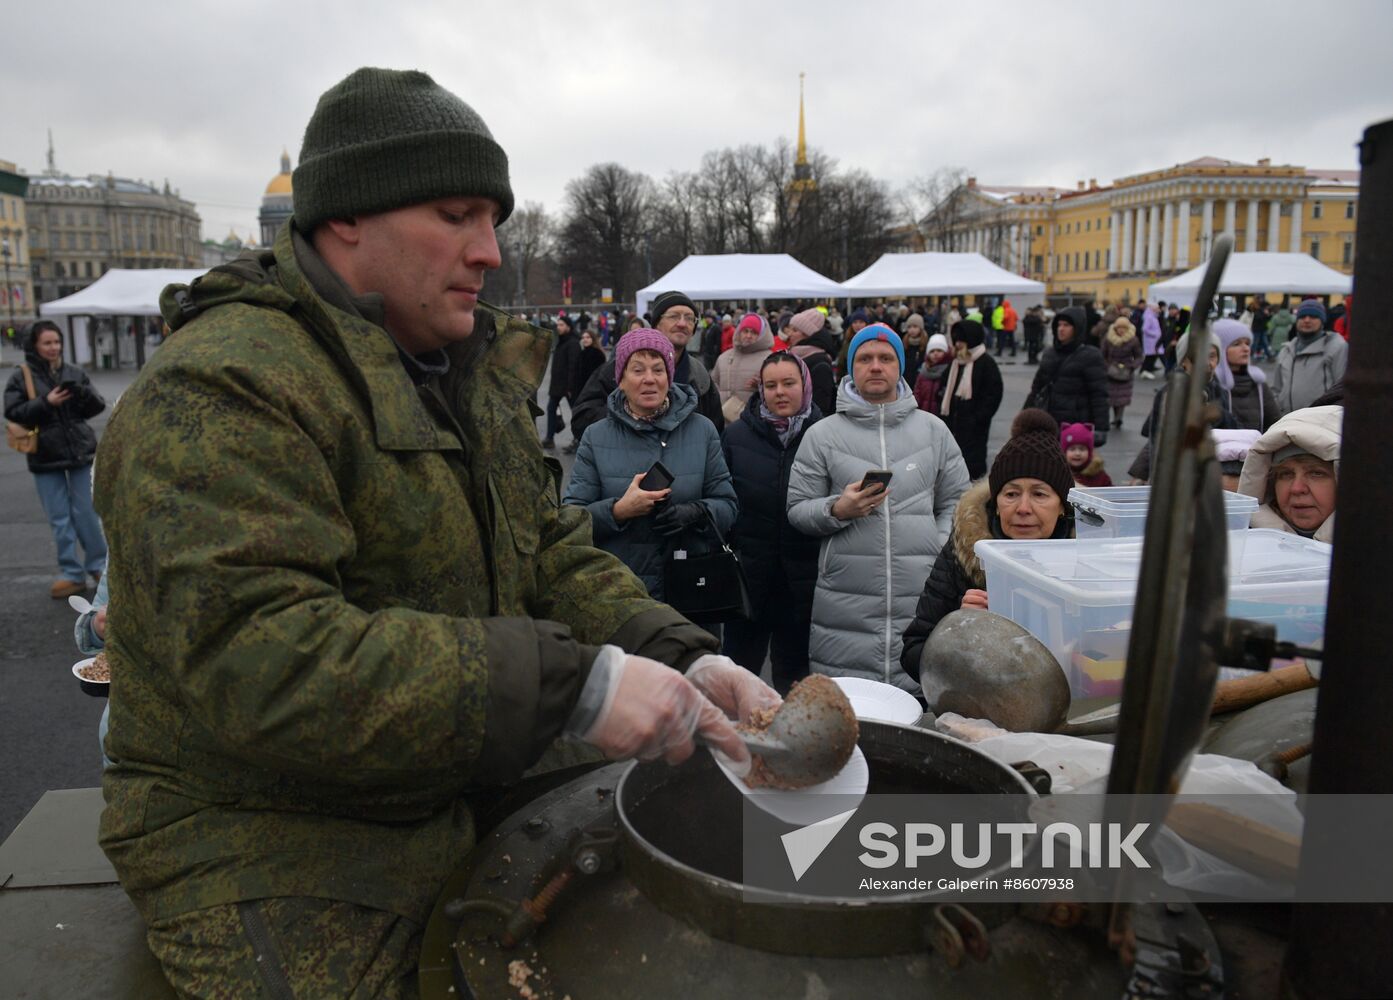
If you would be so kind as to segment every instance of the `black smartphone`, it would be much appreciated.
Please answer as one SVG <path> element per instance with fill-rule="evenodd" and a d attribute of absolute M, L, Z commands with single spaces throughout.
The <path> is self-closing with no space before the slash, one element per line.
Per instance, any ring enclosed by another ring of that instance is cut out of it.
<path fill-rule="evenodd" d="M 58 388 L 72 393 L 76 392 L 80 383 L 74 380 L 65 380 L 60 382 Z"/>
<path fill-rule="evenodd" d="M 889 470 L 869 470 L 865 474 L 859 488 L 861 491 L 865 491 L 870 485 L 879 484 L 881 488 L 879 492 L 883 492 L 887 490 L 892 477 L 892 472 Z"/>
<path fill-rule="evenodd" d="M 670 488 L 674 481 L 674 477 L 661 461 L 657 461 L 649 469 L 639 484 L 640 489 L 647 491 L 659 491 Z"/>

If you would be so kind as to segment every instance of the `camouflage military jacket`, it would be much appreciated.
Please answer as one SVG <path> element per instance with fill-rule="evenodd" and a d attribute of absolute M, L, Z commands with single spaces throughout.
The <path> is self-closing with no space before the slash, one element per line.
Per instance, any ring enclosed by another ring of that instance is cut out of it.
<path fill-rule="evenodd" d="M 559 733 L 601 642 L 610 641 L 679 666 L 715 643 L 673 611 L 650 600 L 641 584 L 613 557 L 593 547 L 584 511 L 559 506 L 555 477 L 542 456 L 529 407 L 551 347 L 546 333 L 481 306 L 471 340 L 452 348 L 450 373 L 419 390 L 411 383 L 386 330 L 320 296 L 304 275 L 287 225 L 273 251 L 245 257 L 165 294 L 161 303 L 174 334 L 123 396 L 100 444 L 96 497 L 111 547 L 111 714 L 101 842 L 147 921 L 246 898 L 303 895 L 345 900 L 425 921 L 435 891 L 473 841 L 467 790 L 514 780 Z"/>

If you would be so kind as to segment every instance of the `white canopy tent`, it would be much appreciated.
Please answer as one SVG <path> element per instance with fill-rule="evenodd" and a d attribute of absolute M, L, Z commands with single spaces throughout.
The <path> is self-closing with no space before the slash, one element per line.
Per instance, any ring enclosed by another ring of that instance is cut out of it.
<path fill-rule="evenodd" d="M 78 364 L 91 364 L 96 354 L 119 366 L 123 352 L 137 359 L 143 358 L 143 352 L 137 344 L 127 353 L 120 348 L 121 336 L 108 332 L 90 333 L 85 317 L 146 317 L 159 315 L 159 295 L 166 286 L 173 283 L 187 284 L 207 272 L 205 268 L 195 269 L 111 269 L 90 285 L 71 295 L 39 306 L 40 315 L 48 318 L 67 317 L 70 334 L 69 357 Z M 135 336 L 143 336 L 138 328 Z"/>
<path fill-rule="evenodd" d="M 1046 287 L 1043 283 L 1024 278 L 998 266 L 979 253 L 922 252 L 918 253 L 887 253 L 864 271 L 848 279 L 842 286 L 844 294 L 852 298 L 886 297 L 896 295 L 1001 295 L 1011 298 L 1014 306 L 1027 307 L 1043 303 Z"/>
<path fill-rule="evenodd" d="M 678 290 L 697 301 L 756 299 L 828 299 L 843 296 L 842 286 L 807 267 L 788 254 L 727 254 L 723 255 L 690 255 L 653 283 L 636 293 L 637 314 L 643 314 L 657 295 L 668 290 Z"/>
<path fill-rule="evenodd" d="M 1231 254 L 1218 289 L 1220 294 L 1270 293 L 1324 295 L 1349 295 L 1352 289 L 1352 278 L 1323 264 L 1304 253 L 1248 252 Z M 1168 280 L 1151 285 L 1148 290 L 1148 301 L 1176 302 L 1192 309 L 1208 262 Z"/>
<path fill-rule="evenodd" d="M 173 283 L 189 283 L 206 272 L 206 268 L 196 269 L 112 269 L 88 286 L 70 296 L 43 304 L 39 308 L 40 314 L 47 317 L 77 315 L 150 316 L 159 314 L 158 296 L 166 286 Z"/>

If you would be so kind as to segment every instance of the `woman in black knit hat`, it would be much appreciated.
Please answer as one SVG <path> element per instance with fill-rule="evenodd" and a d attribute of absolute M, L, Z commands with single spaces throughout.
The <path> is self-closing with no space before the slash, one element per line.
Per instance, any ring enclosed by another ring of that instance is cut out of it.
<path fill-rule="evenodd" d="M 1061 448 L 1059 427 L 1050 415 L 1041 409 L 1025 409 L 1013 419 L 1010 438 L 997 455 L 988 477 L 975 483 L 961 498 L 955 512 L 952 534 L 941 549 L 917 605 L 915 617 L 904 634 L 901 666 L 912 677 L 919 678 L 921 652 L 928 637 L 941 618 L 960 608 L 987 609 L 986 576 L 973 547 L 982 539 L 1018 539 L 1073 538 L 1075 519 L 1066 498 L 1075 481 Z"/>

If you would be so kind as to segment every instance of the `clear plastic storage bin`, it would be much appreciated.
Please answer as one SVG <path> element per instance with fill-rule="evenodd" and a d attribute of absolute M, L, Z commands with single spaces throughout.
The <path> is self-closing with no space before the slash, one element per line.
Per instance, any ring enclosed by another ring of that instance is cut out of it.
<path fill-rule="evenodd" d="M 1076 532 L 1078 538 L 1122 538 L 1144 535 L 1151 486 L 1128 486 L 1124 487 L 1073 487 L 1067 496 L 1076 513 Z M 1229 530 L 1247 529 L 1252 515 L 1259 505 L 1256 498 L 1224 490 L 1223 499 Z"/>
<path fill-rule="evenodd" d="M 1023 626 L 1049 648 L 1060 663 L 1076 697 L 1120 694 L 1139 571 L 1143 538 L 1055 540 L 984 540 L 974 547 L 986 573 L 989 608 Z M 1292 534 L 1269 530 L 1249 530 L 1240 558 L 1236 553 L 1229 579 L 1228 615 L 1274 623 L 1279 638 L 1303 645 L 1319 644 L 1323 637 L 1331 546 Z"/>
<path fill-rule="evenodd" d="M 1075 512 L 1076 537 L 1080 539 L 1141 537 L 1144 533 L 1149 506 L 1150 486 L 1130 486 L 1126 487 L 1073 487 L 1067 497 Z M 1222 494 L 1229 533 L 1229 566 L 1241 565 L 1246 536 L 1251 517 L 1258 507 L 1258 499 L 1240 494 L 1226 491 Z"/>

